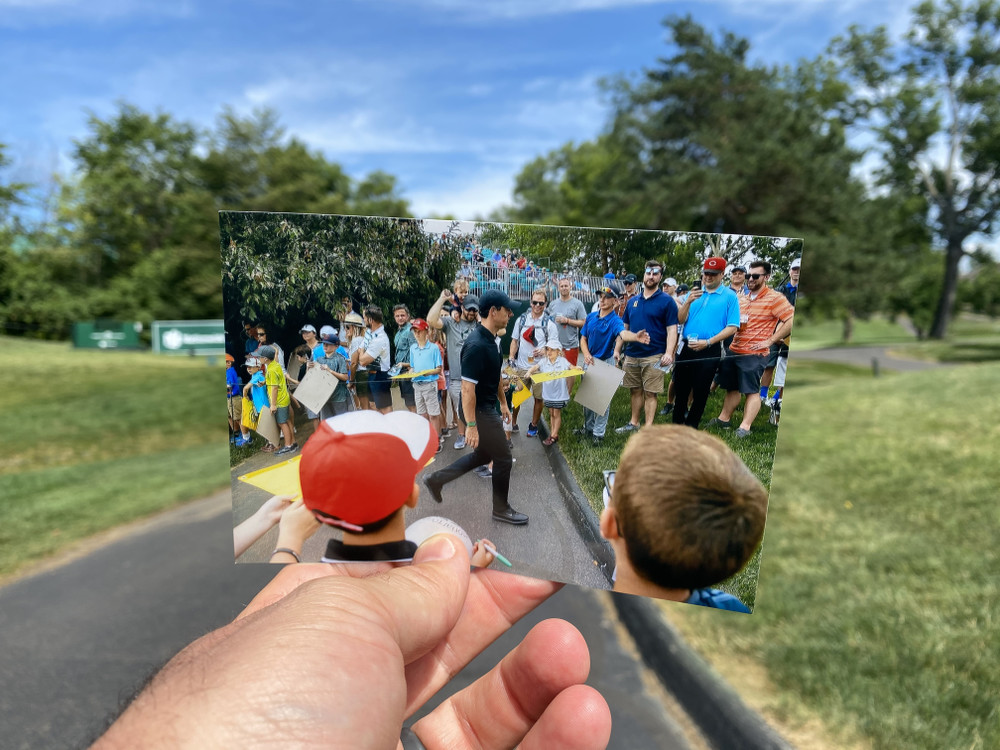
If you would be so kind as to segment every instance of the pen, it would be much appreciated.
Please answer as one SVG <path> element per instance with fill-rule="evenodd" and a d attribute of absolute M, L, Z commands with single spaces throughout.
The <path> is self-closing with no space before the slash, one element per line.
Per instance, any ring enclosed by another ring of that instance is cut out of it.
<path fill-rule="evenodd" d="M 490 544 L 480 540 L 487 551 L 503 564 L 508 567 L 512 567 L 512 563 L 508 559 L 502 555 Z"/>

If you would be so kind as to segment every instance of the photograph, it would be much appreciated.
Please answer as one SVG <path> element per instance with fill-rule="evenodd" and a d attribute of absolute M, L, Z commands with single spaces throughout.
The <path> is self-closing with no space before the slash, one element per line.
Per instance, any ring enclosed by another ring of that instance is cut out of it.
<path fill-rule="evenodd" d="M 314 214 L 220 212 L 225 328 L 231 345 L 227 367 L 235 558 L 238 563 L 409 561 L 420 541 L 446 527 L 463 539 L 473 564 L 589 587 L 662 598 L 684 589 L 723 608 L 747 612 L 753 609 L 802 252 L 800 239 L 736 235 Z"/>

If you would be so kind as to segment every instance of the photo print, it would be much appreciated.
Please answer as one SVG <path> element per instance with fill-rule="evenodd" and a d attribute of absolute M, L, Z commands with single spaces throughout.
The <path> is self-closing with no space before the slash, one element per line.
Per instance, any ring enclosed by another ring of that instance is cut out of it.
<path fill-rule="evenodd" d="M 330 215 L 224 212 L 220 213 L 225 323 L 231 349 L 241 352 L 229 376 L 243 409 L 231 451 L 235 561 L 240 562 L 408 562 L 420 541 L 444 529 L 464 540 L 473 565 L 592 587 L 747 611 L 753 608 L 803 242 L 789 238 Z"/>

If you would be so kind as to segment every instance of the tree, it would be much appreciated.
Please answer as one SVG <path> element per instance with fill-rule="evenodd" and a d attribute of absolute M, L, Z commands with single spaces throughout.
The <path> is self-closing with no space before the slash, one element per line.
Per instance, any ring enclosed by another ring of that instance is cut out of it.
<path fill-rule="evenodd" d="M 851 81 L 858 122 L 877 134 L 882 165 L 877 175 L 881 186 L 924 201 L 924 220 L 944 254 L 943 277 L 929 334 L 933 338 L 944 338 L 955 309 L 960 262 L 968 253 L 969 240 L 977 233 L 989 234 L 996 228 L 1000 209 L 1000 1 L 978 0 L 967 4 L 959 0 L 944 0 L 939 6 L 929 1 L 917 5 L 904 45 L 892 46 L 884 26 L 867 33 L 852 26 L 846 38 L 836 40 L 833 47 Z"/>
<path fill-rule="evenodd" d="M 454 280 L 460 257 L 448 234 L 444 242 L 432 242 L 419 220 L 373 217 L 223 212 L 221 217 L 223 288 L 228 330 L 237 335 L 241 320 L 267 320 L 279 327 L 313 318 L 334 320 L 345 296 L 362 303 L 377 302 L 388 315 L 385 304 L 407 303 L 413 311 L 428 310 L 442 287 Z"/>

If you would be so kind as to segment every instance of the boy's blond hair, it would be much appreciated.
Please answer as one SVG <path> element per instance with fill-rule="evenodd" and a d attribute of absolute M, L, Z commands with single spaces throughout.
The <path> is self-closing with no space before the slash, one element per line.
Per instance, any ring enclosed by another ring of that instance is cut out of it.
<path fill-rule="evenodd" d="M 658 586 L 670 589 L 697 589 L 719 583 L 739 571 L 751 557 L 763 535 L 767 501 L 767 491 L 745 465 L 720 439 L 682 425 L 657 425 L 644 428 L 625 446 L 615 478 L 611 506 L 634 573 Z"/>
<path fill-rule="evenodd" d="M 468 293 L 470 288 L 468 280 L 464 278 L 456 278 L 453 284 L 453 290 L 455 293 L 459 293 L 463 292 Z"/>

